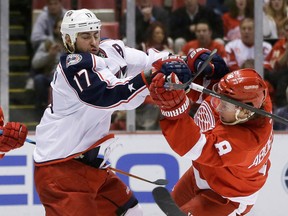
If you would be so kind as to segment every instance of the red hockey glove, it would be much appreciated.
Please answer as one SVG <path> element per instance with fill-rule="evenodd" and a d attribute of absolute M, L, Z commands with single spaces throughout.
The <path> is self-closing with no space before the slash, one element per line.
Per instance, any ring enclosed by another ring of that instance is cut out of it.
<path fill-rule="evenodd" d="M 186 62 L 192 72 L 192 73 L 196 74 L 201 66 L 209 56 L 209 55 L 211 52 L 210 50 L 202 48 L 197 48 L 197 49 L 190 51 L 187 56 Z M 210 62 L 203 71 L 203 75 L 207 77 L 211 77 L 214 73 L 214 65 Z"/>
<path fill-rule="evenodd" d="M 0 126 L 3 126 L 4 124 L 4 116 L 1 106 L 0 108 Z"/>
<path fill-rule="evenodd" d="M 183 59 L 179 56 L 168 56 L 161 59 L 159 59 L 152 64 L 152 69 L 147 71 L 143 71 L 142 73 L 142 77 L 147 87 L 149 88 L 153 78 L 159 73 L 163 73 L 167 78 L 173 71 L 175 73 L 182 83 L 186 83 L 190 78 L 191 80 L 192 74 L 188 66 Z"/>
<path fill-rule="evenodd" d="M 221 56 L 216 53 L 212 59 L 212 60 L 206 67 L 203 71 L 203 75 L 210 79 L 219 79 L 223 77 L 225 75 L 230 72 L 224 60 Z M 211 52 L 210 50 L 202 48 L 198 48 L 198 49 L 193 50 L 188 54 L 186 59 L 185 60 L 188 66 L 192 72 L 192 74 L 196 74 L 201 66 L 206 60 L 209 56 Z"/>
<path fill-rule="evenodd" d="M 162 115 L 169 119 L 178 119 L 183 117 L 189 112 L 190 108 L 190 103 L 188 98 L 184 90 L 166 90 L 164 87 L 164 83 L 166 82 L 165 77 L 165 75 L 161 73 L 158 73 L 153 79 L 151 84 L 149 88 L 150 94 L 153 100 L 159 107 Z M 179 83 L 178 77 L 177 77 L 175 73 L 172 72 L 167 79 L 171 82 L 175 83 Z"/>
<path fill-rule="evenodd" d="M 15 149 L 21 147 L 24 143 L 27 136 L 28 131 L 26 126 L 18 122 L 9 122 L 2 128 L 0 127 L 3 131 L 3 133 L 0 137 L 0 151 L 3 152 L 7 152 L 13 149 Z"/>

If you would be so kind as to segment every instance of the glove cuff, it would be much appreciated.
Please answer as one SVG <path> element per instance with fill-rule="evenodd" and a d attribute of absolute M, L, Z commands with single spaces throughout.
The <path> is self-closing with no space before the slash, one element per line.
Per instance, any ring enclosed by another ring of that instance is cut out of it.
<path fill-rule="evenodd" d="M 210 54 L 210 50 L 203 48 L 199 48 L 197 49 L 192 51 L 187 55 L 187 59 L 188 59 L 192 59 L 190 61 L 188 60 L 187 63 L 188 66 L 192 72 L 192 73 L 198 70 L 197 69 L 196 67 L 195 69 L 195 62 L 201 54 L 206 53 L 204 52 L 209 52 Z"/>
<path fill-rule="evenodd" d="M 160 108 L 161 113 L 165 118 L 173 120 L 182 118 L 183 117 L 190 111 L 190 101 L 188 97 L 186 96 L 185 95 L 185 99 L 175 108 L 167 110 L 161 109 Z"/>
<path fill-rule="evenodd" d="M 149 88 L 150 84 L 151 84 L 152 80 L 158 72 L 153 66 L 152 69 L 144 71 L 141 72 L 141 76 L 147 88 Z"/>

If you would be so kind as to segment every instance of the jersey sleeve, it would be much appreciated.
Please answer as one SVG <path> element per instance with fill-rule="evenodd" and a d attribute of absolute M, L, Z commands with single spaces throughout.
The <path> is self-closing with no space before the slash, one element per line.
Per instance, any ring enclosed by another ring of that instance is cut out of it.
<path fill-rule="evenodd" d="M 127 63 L 127 67 L 131 69 L 127 72 L 129 76 L 133 76 L 144 70 L 150 70 L 152 66 L 153 62 L 154 62 L 161 58 L 165 57 L 169 55 L 169 52 L 165 51 L 161 52 L 155 49 L 151 48 L 147 50 L 147 55 L 145 52 L 132 48 L 126 47 L 126 54 L 125 59 Z"/>
<path fill-rule="evenodd" d="M 169 52 L 165 51 L 161 52 L 155 49 L 148 49 L 147 53 L 137 49 L 126 46 L 122 41 L 118 40 L 106 40 L 100 43 L 100 47 L 103 54 L 106 58 L 104 60 L 108 66 L 111 71 L 119 78 L 124 77 L 134 76 L 145 70 L 151 69 L 153 62 L 161 58 L 169 55 Z"/>
<path fill-rule="evenodd" d="M 140 74 L 134 77 L 130 77 L 123 79 L 116 78 L 107 67 L 103 59 L 95 55 L 87 53 L 80 54 L 71 54 L 60 61 L 63 68 L 63 75 L 70 86 L 82 102 L 99 107 L 100 108 L 112 108 L 122 104 L 126 104 L 136 96 L 141 94 L 141 104 L 148 93 L 143 91 L 147 88 Z M 133 105 L 130 107 L 125 106 L 126 109 L 134 109 Z"/>

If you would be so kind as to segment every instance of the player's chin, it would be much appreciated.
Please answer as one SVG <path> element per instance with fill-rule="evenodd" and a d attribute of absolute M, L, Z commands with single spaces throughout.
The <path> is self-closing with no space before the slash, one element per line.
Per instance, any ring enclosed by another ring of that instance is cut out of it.
<path fill-rule="evenodd" d="M 230 116 L 230 118 L 228 117 L 220 116 L 221 122 L 227 123 L 227 124 L 235 122 L 237 120 L 235 118 L 231 118 Z"/>

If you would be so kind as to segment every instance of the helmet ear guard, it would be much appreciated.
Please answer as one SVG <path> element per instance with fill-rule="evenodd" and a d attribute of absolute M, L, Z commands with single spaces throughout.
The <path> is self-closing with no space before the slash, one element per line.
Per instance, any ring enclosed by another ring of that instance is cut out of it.
<path fill-rule="evenodd" d="M 101 29 L 101 22 L 96 16 L 94 13 L 87 9 L 81 9 L 79 10 L 70 10 L 66 12 L 63 18 L 60 31 L 61 30 L 63 43 L 66 49 L 72 54 L 75 50 L 75 44 L 77 36 L 78 33 L 83 32 L 96 31 L 100 31 Z M 68 35 L 69 37 L 66 36 Z M 70 42 L 69 40 L 70 37 Z"/>

